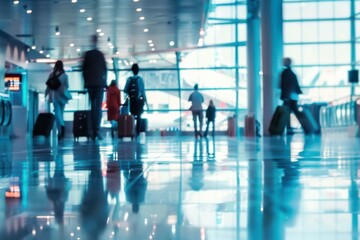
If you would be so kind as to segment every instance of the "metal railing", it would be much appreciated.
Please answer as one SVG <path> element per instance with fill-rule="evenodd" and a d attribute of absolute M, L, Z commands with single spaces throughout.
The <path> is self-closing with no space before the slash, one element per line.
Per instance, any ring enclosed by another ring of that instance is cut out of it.
<path fill-rule="evenodd" d="M 358 124 L 357 110 L 357 106 L 360 100 L 359 95 L 355 98 L 347 98 L 347 100 L 343 99 L 334 101 L 327 106 L 321 108 L 320 113 L 320 122 L 321 128 L 333 128 L 342 127 L 353 126 Z"/>

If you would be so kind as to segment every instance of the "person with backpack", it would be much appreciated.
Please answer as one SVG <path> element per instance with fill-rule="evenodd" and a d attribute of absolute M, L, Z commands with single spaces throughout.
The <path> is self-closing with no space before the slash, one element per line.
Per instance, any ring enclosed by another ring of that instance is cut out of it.
<path fill-rule="evenodd" d="M 55 64 L 53 71 L 49 76 L 47 82 L 47 86 L 45 92 L 45 96 L 49 102 L 53 104 L 55 116 L 56 121 L 58 130 L 58 140 L 62 139 L 65 135 L 64 112 L 65 106 L 68 101 L 72 99 L 72 97 L 68 89 L 69 88 L 68 77 L 64 70 L 63 62 L 59 60 Z"/>
<path fill-rule="evenodd" d="M 142 77 L 138 76 L 139 70 L 140 70 L 138 64 L 136 64 L 136 63 L 132 65 L 131 69 L 133 73 L 133 76 L 128 78 L 125 85 L 124 89 L 124 93 L 128 95 L 130 106 L 130 113 L 135 117 L 136 121 L 136 132 L 137 136 L 140 132 L 141 122 L 141 115 L 143 112 L 144 105 L 146 104 L 148 109 L 148 107 L 147 100 L 145 90 L 145 86 Z"/>

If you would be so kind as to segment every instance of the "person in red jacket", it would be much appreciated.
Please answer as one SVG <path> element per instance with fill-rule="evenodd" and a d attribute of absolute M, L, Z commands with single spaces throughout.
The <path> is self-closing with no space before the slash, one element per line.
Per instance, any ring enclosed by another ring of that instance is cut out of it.
<path fill-rule="evenodd" d="M 111 84 L 110 85 L 107 89 L 107 109 L 108 109 L 107 113 L 108 119 L 111 123 L 111 133 L 112 139 L 114 136 L 114 131 L 116 128 L 119 115 L 119 110 L 121 103 L 121 97 L 119 88 L 118 88 L 115 80 L 112 80 Z"/>

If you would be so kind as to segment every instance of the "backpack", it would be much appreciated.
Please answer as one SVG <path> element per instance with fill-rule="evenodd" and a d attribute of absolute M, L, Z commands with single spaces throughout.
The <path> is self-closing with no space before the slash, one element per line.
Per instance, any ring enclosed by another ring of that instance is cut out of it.
<path fill-rule="evenodd" d="M 137 77 L 131 77 L 131 78 L 128 88 L 128 94 L 130 99 L 137 99 L 138 97 L 139 90 L 138 89 L 138 84 Z"/>
<path fill-rule="evenodd" d="M 62 73 L 63 72 L 59 73 L 61 74 L 55 75 L 55 73 L 47 80 L 46 84 L 49 89 L 53 90 L 57 90 L 61 85 L 61 80 L 60 82 L 59 77 Z"/>

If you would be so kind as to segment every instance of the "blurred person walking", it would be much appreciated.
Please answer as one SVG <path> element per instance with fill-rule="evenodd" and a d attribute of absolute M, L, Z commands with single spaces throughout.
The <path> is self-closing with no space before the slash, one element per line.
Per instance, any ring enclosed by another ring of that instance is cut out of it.
<path fill-rule="evenodd" d="M 198 136 L 202 137 L 203 114 L 202 102 L 203 103 L 204 102 L 204 98 L 202 94 L 198 91 L 198 84 L 195 84 L 194 86 L 194 90 L 190 95 L 188 101 L 192 103 L 190 109 L 192 112 L 193 119 L 194 125 L 195 137 L 197 138 Z M 199 131 L 197 128 L 197 119 L 199 119 Z"/>
<path fill-rule="evenodd" d="M 284 69 L 281 74 L 280 84 L 281 92 L 281 100 L 283 100 L 283 105 L 289 107 L 296 115 L 298 112 L 298 106 L 299 94 L 303 94 L 300 88 L 296 74 L 292 71 L 291 66 L 292 60 L 289 58 L 284 58 L 283 61 Z M 291 128 L 290 121 L 290 119 L 287 125 L 287 132 L 288 134 L 292 134 L 293 132 Z"/>
<path fill-rule="evenodd" d="M 125 94 L 127 94 L 129 98 L 130 102 L 130 112 L 136 119 L 136 135 L 140 135 L 141 121 L 141 116 L 143 112 L 145 103 L 148 109 L 149 109 L 147 101 L 146 93 L 145 92 L 145 86 L 143 78 L 140 76 L 138 74 L 140 70 L 138 64 L 137 65 L 136 63 L 132 65 L 131 69 L 133 73 L 133 76 L 128 78 L 125 85 L 124 90 Z"/>
<path fill-rule="evenodd" d="M 107 74 L 107 70 L 105 58 L 102 52 L 96 48 L 98 39 L 97 40 L 97 35 L 92 35 L 91 40 L 93 45 L 93 49 L 85 53 L 82 69 L 84 81 L 84 86 L 88 91 L 91 108 L 92 132 L 93 141 L 97 138 L 101 141 L 103 138 L 100 132 L 100 127 L 102 115 L 102 103 L 104 95 L 104 90 L 107 86 L 106 78 Z"/>
<path fill-rule="evenodd" d="M 47 82 L 47 86 L 45 92 L 45 96 L 51 104 L 53 103 L 55 118 L 57 124 L 58 134 L 58 139 L 62 139 L 65 135 L 64 112 L 65 106 L 72 97 L 68 89 L 69 88 L 68 75 L 65 73 L 63 63 L 62 61 L 57 61 L 54 66 L 53 71 L 49 76 Z"/>
<path fill-rule="evenodd" d="M 112 80 L 108 88 L 107 89 L 107 96 L 106 100 L 107 106 L 107 115 L 108 119 L 111 123 L 111 135 L 113 139 L 115 135 L 114 132 L 116 130 L 118 118 L 119 118 L 119 111 L 121 103 L 121 96 L 120 89 L 118 88 L 115 80 Z"/>
<path fill-rule="evenodd" d="M 212 99 L 211 101 L 210 99 L 209 104 L 209 105 L 206 111 L 206 115 L 207 121 L 206 129 L 204 135 L 204 137 L 207 137 L 208 132 L 210 123 L 212 123 L 212 135 L 214 138 L 215 132 L 215 122 L 216 110 L 215 106 Z"/>

